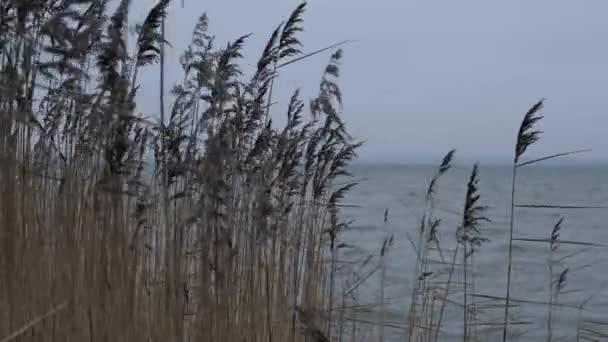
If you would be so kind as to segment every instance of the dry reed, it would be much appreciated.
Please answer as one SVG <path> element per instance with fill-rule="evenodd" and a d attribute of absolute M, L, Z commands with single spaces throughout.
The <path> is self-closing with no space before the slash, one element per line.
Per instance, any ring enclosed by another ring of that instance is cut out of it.
<path fill-rule="evenodd" d="M 272 103 L 276 77 L 291 65 L 344 44 L 347 40 L 306 54 L 299 40 L 306 4 L 302 3 L 272 33 L 250 78 L 239 67 L 247 34 L 219 48 L 214 36 L 208 33 L 209 19 L 201 14 L 193 32 L 191 43 L 180 59 L 183 78 L 165 95 L 165 23 L 170 0 L 158 1 L 138 28 L 134 47 L 127 45 L 130 0 L 120 0 L 111 12 L 108 0 L 4 0 L 0 5 L 0 279 L 0 341 L 331 341 L 385 339 L 385 326 L 399 327 L 410 341 L 439 341 L 447 305 L 462 307 L 463 341 L 478 341 L 479 298 L 496 300 L 504 310 L 503 323 L 497 323 L 507 341 L 510 326 L 527 322 L 510 320 L 512 304 L 548 305 L 548 341 L 553 340 L 552 321 L 564 288 L 571 268 L 563 268 L 556 278 L 552 273 L 557 243 L 589 247 L 607 247 L 599 243 L 560 240 L 558 222 L 548 240 L 514 236 L 515 209 L 591 209 L 587 206 L 548 204 L 519 204 L 515 202 L 517 169 L 583 151 L 566 152 L 521 162 L 526 150 L 540 139 L 541 100 L 525 114 L 517 136 L 513 165 L 506 297 L 478 295 L 475 288 L 474 256 L 485 239 L 479 230 L 486 208 L 478 204 L 478 168 L 475 164 L 468 183 L 461 225 L 456 229 L 451 250 L 440 239 L 441 220 L 436 217 L 434 196 L 440 179 L 451 169 L 454 150 L 445 156 L 426 191 L 426 204 L 417 235 L 415 271 L 406 328 L 385 322 L 387 262 L 394 235 L 385 237 L 379 252 L 349 261 L 342 251 L 356 247 L 343 242 L 341 235 L 351 225 L 339 217 L 345 195 L 357 184 L 350 179 L 349 166 L 361 144 L 351 138 L 341 117 L 342 95 L 337 83 L 342 51 L 333 52 L 322 76 L 318 94 L 306 106 L 296 89 L 285 109 Z M 550 293 L 548 303 L 512 298 L 513 244 L 517 242 L 550 243 Z M 139 73 L 159 66 L 159 112 L 144 116 L 136 111 Z M 380 270 L 378 319 L 372 322 L 361 316 L 374 310 L 360 301 L 358 289 Z M 582 320 L 582 312 L 592 296 L 579 305 L 578 339 L 605 339 L 601 323 Z M 282 114 L 287 116 L 285 127 L 274 127 L 272 118 Z M 377 336 L 368 336 L 361 325 L 376 325 Z M 457 286 L 462 286 L 462 303 L 453 297 Z M 462 271 L 462 283 L 452 280 L 458 268 Z M 441 260 L 433 264 L 433 253 Z"/>
<path fill-rule="evenodd" d="M 183 80 L 174 86 L 170 97 L 164 93 L 164 25 L 170 1 L 161 1 L 151 9 L 139 30 L 132 50 L 126 42 L 130 0 L 121 0 L 110 14 L 108 0 L 42 1 L 8 0 L 0 4 L 0 176 L 3 180 L 0 208 L 0 339 L 26 341 L 152 341 L 309 341 L 307 335 L 324 342 L 331 333 L 321 323 L 321 315 L 332 315 L 333 297 L 326 298 L 325 276 L 330 273 L 323 255 L 336 250 L 328 237 L 342 226 L 338 218 L 343 196 L 355 184 L 339 187 L 334 180 L 348 176 L 347 168 L 360 144 L 352 141 L 340 117 L 341 100 L 337 80 L 341 51 L 333 55 L 308 116 L 297 91 L 290 100 L 285 127 L 273 127 L 271 118 L 284 110 L 269 106 L 277 68 L 303 56 L 298 38 L 306 4 L 300 5 L 271 37 L 251 78 L 244 77 L 238 64 L 247 35 L 218 48 L 208 31 L 208 19 L 204 14 L 196 25 L 190 46 L 182 56 Z M 138 72 L 160 66 L 160 119 L 137 114 Z M 165 114 L 165 99 L 172 101 Z"/>

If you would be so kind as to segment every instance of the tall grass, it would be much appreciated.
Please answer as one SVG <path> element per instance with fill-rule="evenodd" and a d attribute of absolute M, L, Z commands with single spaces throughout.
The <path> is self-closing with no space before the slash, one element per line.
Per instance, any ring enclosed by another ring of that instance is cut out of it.
<path fill-rule="evenodd" d="M 543 118 L 537 114 L 543 108 L 543 99 L 532 107 L 525 115 L 519 130 L 515 147 L 515 155 L 512 170 L 511 215 L 509 223 L 509 236 L 508 255 L 507 276 L 506 299 L 504 315 L 504 319 L 503 342 L 507 341 L 507 336 L 509 321 L 510 295 L 511 286 L 512 266 L 513 240 L 515 213 L 515 200 L 516 190 L 517 168 L 520 159 L 529 147 L 540 139 L 541 131 L 535 129 L 535 124 Z"/>
<path fill-rule="evenodd" d="M 469 264 L 472 260 L 477 248 L 488 239 L 483 237 L 480 230 L 481 223 L 490 221 L 483 214 L 488 208 L 477 203 L 480 199 L 479 188 L 479 166 L 475 164 L 472 171 L 467 187 L 462 223 L 459 229 L 458 235 L 459 243 L 463 245 L 462 261 L 463 267 L 463 328 L 463 340 L 467 341 L 471 338 L 473 338 L 471 330 L 472 325 L 471 314 L 471 310 L 468 304 L 470 288 L 469 282 L 474 281 L 469 274 Z"/>
<path fill-rule="evenodd" d="M 516 216 L 515 211 L 519 208 L 534 210 L 539 209 L 574 210 L 583 209 L 596 209 L 601 207 L 541 203 L 529 204 L 520 204 L 516 202 L 517 173 L 519 169 L 545 161 L 585 152 L 590 150 L 582 150 L 559 153 L 526 161 L 521 160 L 527 150 L 534 144 L 540 140 L 542 133 L 537 127 L 538 123 L 544 118 L 539 113 L 544 105 L 544 98 L 530 108 L 525 114 L 520 126 L 516 139 L 514 158 L 512 166 L 512 180 L 508 248 L 506 292 L 504 308 L 502 340 L 507 341 L 509 336 L 508 331 L 511 318 L 509 314 L 510 309 L 512 280 L 513 258 L 513 250 L 514 242 L 524 240 L 514 236 L 515 220 Z M 569 268 L 564 269 L 557 280 L 553 280 L 552 266 L 553 262 L 550 258 L 550 300 L 548 304 L 550 313 L 565 283 Z M 538 242 L 546 242 L 550 244 L 550 254 L 554 253 L 559 235 L 561 221 L 554 228 L 550 239 L 535 240 Z M 548 340 L 552 340 L 552 332 L 551 328 L 552 314 L 548 317 Z M 579 241 L 574 244 L 587 245 L 595 244 Z"/>
<path fill-rule="evenodd" d="M 170 97 L 164 94 L 164 22 L 170 1 L 161 1 L 153 7 L 140 27 L 132 50 L 126 42 L 130 0 L 120 0 L 116 7 L 103 0 L 61 1 L 15 1 L 2 1 L 0 20 L 0 174 L 3 182 L 0 198 L 0 337 L 5 341 L 90 341 L 101 340 L 124 341 L 294 341 L 327 340 L 331 333 L 320 317 L 333 314 L 334 295 L 327 297 L 325 253 L 335 253 L 328 237 L 341 226 L 338 216 L 343 196 L 354 184 L 342 186 L 334 181 L 348 177 L 347 167 L 360 144 L 351 139 L 340 117 L 341 98 L 337 82 L 341 52 L 334 53 L 321 81 L 320 91 L 311 103 L 309 116 L 297 90 L 286 107 L 271 106 L 271 90 L 277 67 L 302 56 L 298 37 L 306 4 L 299 5 L 282 27 L 272 35 L 251 77 L 244 76 L 239 66 L 246 35 L 220 47 L 207 31 L 208 19 L 204 14 L 197 23 L 190 46 L 182 56 L 183 80 L 174 86 Z M 137 114 L 138 73 L 156 66 L 161 79 L 159 113 Z M 274 127 L 272 116 L 287 115 L 285 127 Z"/>
<path fill-rule="evenodd" d="M 408 323 L 409 338 L 415 340 L 420 338 L 425 339 L 429 337 L 421 337 L 431 334 L 433 330 L 433 310 L 436 304 L 436 289 L 430 280 L 434 272 L 430 270 L 429 259 L 435 246 L 443 262 L 443 257 L 438 236 L 438 230 L 441 220 L 435 218 L 435 203 L 434 196 L 436 192 L 439 181 L 451 168 L 451 164 L 455 154 L 455 150 L 451 150 L 444 157 L 436 173 L 430 181 L 426 191 L 425 202 L 425 212 L 420 222 L 420 226 L 418 232 L 419 236 L 415 247 L 416 251 L 416 259 L 414 285 L 409 313 L 408 314 Z M 422 327 L 416 326 L 422 324 Z"/>
<path fill-rule="evenodd" d="M 248 34 L 221 45 L 209 31 L 209 18 L 202 13 L 193 31 L 190 44 L 181 56 L 182 78 L 166 93 L 165 27 L 170 0 L 157 1 L 138 28 L 133 46 L 127 44 L 130 1 L 88 0 L 7 0 L 0 3 L 0 287 L 0 341 L 363 341 L 387 339 L 386 327 L 398 327 L 407 341 L 443 341 L 448 305 L 463 311 L 456 319 L 464 341 L 478 341 L 481 310 L 476 298 L 492 298 L 505 313 L 497 324 L 505 342 L 509 338 L 513 304 L 547 305 L 547 341 L 556 340 L 553 321 L 566 285 L 575 268 L 556 267 L 564 258 L 554 259 L 558 244 L 603 248 L 603 244 L 560 239 L 560 220 L 547 240 L 515 236 L 516 209 L 593 209 L 573 204 L 519 204 L 516 200 L 517 172 L 520 168 L 584 151 L 560 153 L 527 161 L 521 160 L 528 148 L 540 139 L 541 100 L 526 113 L 518 133 L 513 164 L 505 297 L 483 296 L 477 292 L 475 261 L 486 238 L 481 225 L 491 225 L 480 199 L 478 164 L 474 165 L 468 181 L 458 227 L 445 227 L 435 206 L 440 182 L 452 167 L 454 151 L 447 152 L 426 189 L 424 210 L 413 245 L 416 254 L 410 306 L 403 326 L 387 322 L 391 297 L 387 299 L 388 261 L 399 235 L 388 231 L 379 249 L 354 259 L 347 251 L 357 249 L 342 237 L 352 224 L 341 217 L 344 198 L 355 185 L 348 168 L 361 144 L 351 137 L 342 118 L 342 96 L 338 83 L 342 50 L 333 51 L 321 78 L 318 92 L 307 105 L 296 88 L 284 106 L 272 102 L 276 78 L 293 64 L 341 46 L 345 41 L 306 53 L 299 40 L 307 4 L 301 3 L 271 34 L 251 75 L 245 75 L 240 66 Z M 515 243 L 545 243 L 549 245 L 549 297 L 547 303 L 516 298 L 512 295 L 513 247 Z M 159 113 L 138 113 L 138 75 L 145 71 L 159 74 Z M 605 338 L 600 322 L 583 320 L 583 311 L 593 295 L 578 305 L 578 339 Z M 359 290 L 369 283 L 378 284 L 378 303 L 366 303 Z M 282 128 L 273 124 L 279 114 L 287 117 Z M 379 283 L 369 281 L 379 272 Z M 383 224 L 390 225 L 386 209 Z"/>

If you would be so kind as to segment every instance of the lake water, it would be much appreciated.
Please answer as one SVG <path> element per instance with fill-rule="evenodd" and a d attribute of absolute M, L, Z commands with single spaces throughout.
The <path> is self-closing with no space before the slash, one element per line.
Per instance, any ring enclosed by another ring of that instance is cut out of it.
<path fill-rule="evenodd" d="M 405 311 L 410 302 L 416 256 L 410 240 L 417 235 L 420 220 L 424 210 L 424 194 L 436 166 L 356 165 L 353 170 L 355 178 L 361 180 L 360 184 L 350 192 L 344 202 L 355 207 L 343 208 L 343 217 L 354 220 L 349 230 L 343 233 L 342 240 L 357 247 L 341 250 L 340 259 L 348 261 L 361 260 L 367 255 L 375 255 L 374 259 L 359 270 L 362 274 L 375 263 L 384 237 L 393 234 L 395 240 L 387 258 L 385 300 L 386 341 L 404 341 Z M 554 315 L 554 340 L 576 341 L 579 304 L 593 295 L 582 312 L 584 321 L 595 321 L 584 325 L 590 329 L 608 331 L 602 327 L 608 323 L 608 296 L 607 248 L 561 244 L 553 256 L 565 259 L 553 269 L 557 275 L 567 267 L 569 272 Z M 480 204 L 490 206 L 487 215 L 493 222 L 481 225 L 481 233 L 490 240 L 483 245 L 475 257 L 476 294 L 505 297 L 511 191 L 511 171 L 509 167 L 487 166 L 480 164 Z M 515 203 L 532 204 L 552 204 L 586 206 L 608 206 L 608 166 L 530 166 L 519 170 Z M 534 341 L 546 341 L 548 307 L 541 303 L 549 301 L 549 247 L 547 243 L 515 242 L 512 291 L 512 299 L 539 302 L 542 304 L 522 304 L 511 310 L 515 319 L 527 323 L 511 327 L 511 332 L 519 337 L 511 340 Z M 564 217 L 560 239 L 608 244 L 608 209 L 521 209 L 516 209 L 515 237 L 547 239 L 559 218 Z M 439 238 L 444 248 L 453 248 L 455 232 L 461 220 L 467 181 L 472 167 L 459 166 L 454 168 L 437 184 L 435 217 L 442 219 Z M 378 271 L 365 282 L 357 292 L 358 303 L 371 305 L 356 319 L 377 322 L 380 277 Z M 502 328 L 492 324 L 502 322 L 503 308 L 487 308 L 480 313 L 479 335 L 483 341 L 494 341 L 501 336 Z M 452 304 L 445 322 L 442 341 L 462 339 L 462 310 Z M 375 340 L 377 326 L 359 323 L 364 327 L 360 333 L 360 340 Z M 462 301 L 462 295 L 455 292 L 453 301 Z M 385 209 L 389 210 L 388 221 L 383 223 Z M 477 298 L 478 304 L 496 302 Z M 608 340 L 605 336 L 596 340 Z"/>

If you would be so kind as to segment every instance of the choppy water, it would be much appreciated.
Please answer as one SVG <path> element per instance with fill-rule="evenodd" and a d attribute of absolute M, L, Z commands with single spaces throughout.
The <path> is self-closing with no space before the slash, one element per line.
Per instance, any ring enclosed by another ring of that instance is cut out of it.
<path fill-rule="evenodd" d="M 351 229 L 343 233 L 343 240 L 358 248 L 342 250 L 341 260 L 358 260 L 369 254 L 378 255 L 384 237 L 394 233 L 395 241 L 388 257 L 385 296 L 387 300 L 386 319 L 392 325 L 405 326 L 404 313 L 410 302 L 416 254 L 407 236 L 415 237 L 424 208 L 424 193 L 430 179 L 435 172 L 436 166 L 413 166 L 361 165 L 354 167 L 354 176 L 362 181 L 346 198 L 345 203 L 359 206 L 342 209 L 346 219 L 354 219 Z M 559 297 L 559 303 L 565 306 L 557 309 L 554 320 L 555 340 L 576 341 L 579 304 L 590 296 L 594 295 L 583 311 L 583 319 L 608 323 L 608 271 L 607 264 L 608 248 L 592 248 L 561 244 L 555 254 L 558 258 L 568 256 L 555 272 L 569 268 L 566 286 Z M 480 165 L 480 184 L 481 204 L 491 207 L 487 215 L 493 221 L 482 226 L 482 234 L 489 239 L 476 256 L 476 293 L 501 297 L 505 296 L 510 206 L 511 171 L 509 167 Z M 608 206 L 608 166 L 532 166 L 520 170 L 518 177 L 516 202 L 590 206 Z M 560 239 L 608 244 L 608 209 L 516 209 L 515 236 L 526 238 L 549 238 L 554 225 L 561 215 L 564 219 Z M 514 251 L 512 298 L 547 303 L 549 295 L 548 245 L 543 243 L 515 242 Z M 470 167 L 454 167 L 438 184 L 436 199 L 436 217 L 441 218 L 440 239 L 446 248 L 454 247 L 454 234 L 460 221 Z M 527 322 L 510 329 L 523 341 L 545 341 L 548 310 L 546 305 L 523 304 L 512 310 L 517 320 Z M 444 329 L 443 340 L 455 340 L 462 332 L 462 310 L 452 308 Z M 377 272 L 357 292 L 359 303 L 378 303 L 379 279 Z M 488 325 L 478 327 L 483 340 L 494 341 L 502 334 L 500 327 Z M 502 322 L 503 308 L 483 310 L 481 321 L 488 323 Z M 400 328 L 385 327 L 385 341 L 403 340 L 404 332 Z M 378 306 L 373 306 L 356 319 L 377 321 Z M 372 340 L 376 327 L 370 324 L 359 332 L 361 340 Z M 386 207 L 389 211 L 388 223 L 382 222 Z M 591 328 L 602 331 L 600 324 Z"/>

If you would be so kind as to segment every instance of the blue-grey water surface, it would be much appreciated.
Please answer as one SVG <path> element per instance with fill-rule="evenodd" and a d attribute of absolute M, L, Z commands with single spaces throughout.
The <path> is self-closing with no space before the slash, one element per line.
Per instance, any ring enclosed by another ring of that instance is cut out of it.
<path fill-rule="evenodd" d="M 405 314 L 410 302 L 416 254 L 410 241 L 416 235 L 424 208 L 425 191 L 436 167 L 432 166 L 376 165 L 358 165 L 353 168 L 355 179 L 361 180 L 359 185 L 350 192 L 344 202 L 355 207 L 345 207 L 342 212 L 344 219 L 353 220 L 350 229 L 343 233 L 342 240 L 357 247 L 341 249 L 341 259 L 349 261 L 363 259 L 367 254 L 377 256 L 369 264 L 376 263 L 383 239 L 394 233 L 394 244 L 388 253 L 385 286 L 386 320 L 385 341 L 404 341 Z M 562 264 L 555 267 L 554 274 L 569 268 L 565 286 L 559 296 L 553 322 L 555 340 L 572 341 L 577 339 L 578 306 L 589 297 L 593 296 L 583 310 L 583 321 L 608 322 L 608 274 L 606 264 L 608 248 L 590 248 L 582 246 L 561 244 L 555 253 L 556 258 L 565 257 Z M 511 168 L 507 166 L 487 166 L 480 164 L 480 204 L 491 207 L 486 214 L 493 222 L 481 225 L 481 234 L 489 239 L 475 256 L 476 294 L 505 297 L 511 191 Z M 519 169 L 515 203 L 590 206 L 608 206 L 608 166 L 538 166 Z M 515 238 L 549 238 L 554 225 L 560 217 L 564 218 L 560 239 L 608 244 L 608 209 L 520 209 L 515 212 Z M 548 302 L 549 294 L 548 243 L 516 242 L 513 251 L 513 269 L 512 298 L 525 301 Z M 458 166 L 449 171 L 437 185 L 435 217 L 442 219 L 439 238 L 445 250 L 454 247 L 455 232 L 461 220 L 467 181 L 472 167 Z M 546 305 L 517 303 L 512 310 L 514 320 L 526 323 L 510 327 L 514 340 L 529 341 L 546 341 L 548 309 Z M 502 335 L 502 328 L 494 324 L 502 322 L 503 308 L 489 308 L 479 314 L 481 325 L 477 328 L 482 341 L 495 341 Z M 462 309 L 451 304 L 441 340 L 462 340 Z M 363 304 L 378 304 L 380 279 L 378 271 L 357 291 L 357 300 Z M 377 325 L 360 323 L 363 327 L 359 333 L 359 340 L 377 340 Z M 368 312 L 356 318 L 363 321 L 376 322 L 378 318 L 378 305 L 370 305 Z M 462 295 L 456 292 L 452 300 L 462 302 Z M 587 322 L 586 327 L 601 330 L 601 324 L 591 325 Z M 385 209 L 389 210 L 388 221 L 383 223 Z M 485 300 L 477 298 L 479 304 Z"/>

